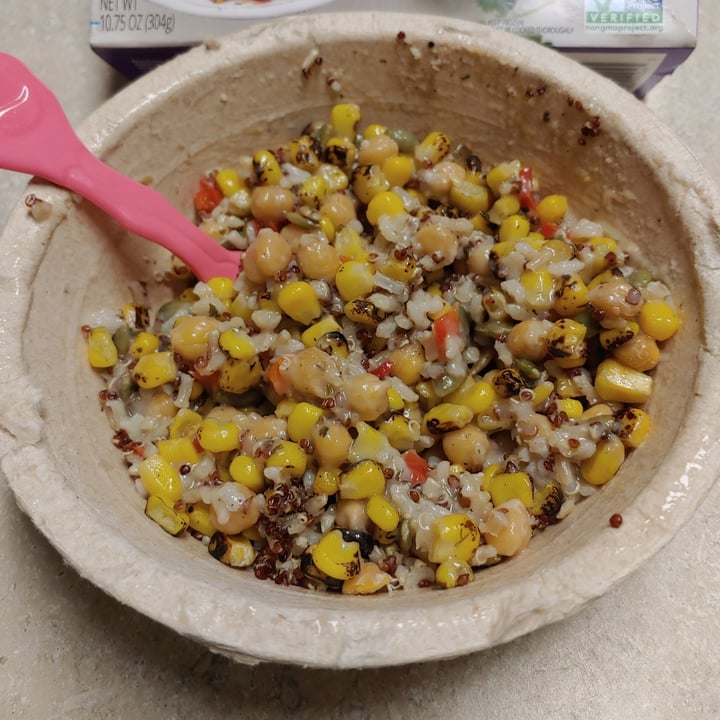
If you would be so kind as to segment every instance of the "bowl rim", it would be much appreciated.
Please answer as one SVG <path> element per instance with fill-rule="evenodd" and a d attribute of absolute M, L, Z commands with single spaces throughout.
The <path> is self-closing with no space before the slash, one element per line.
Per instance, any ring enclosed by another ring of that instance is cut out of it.
<path fill-rule="evenodd" d="M 519 595 L 515 582 L 494 593 L 488 606 L 466 593 L 449 594 L 411 619 L 400 603 L 375 603 L 373 598 L 351 599 L 352 614 L 326 603 L 319 618 L 313 603 L 286 607 L 264 607 L 245 597 L 224 598 L 225 611 L 254 622 L 224 626 L 216 602 L 191 613 L 179 590 L 181 573 L 146 558 L 134 546 L 117 547 L 117 538 L 106 538 L 101 518 L 74 493 L 57 468 L 34 425 L 0 415 L 0 425 L 13 436 L 2 444 L 2 467 L 19 505 L 80 575 L 139 612 L 234 659 L 246 662 L 270 661 L 333 668 L 375 667 L 441 659 L 477 651 L 509 640 L 574 613 L 587 602 L 609 590 L 668 542 L 694 511 L 714 482 L 720 458 L 712 421 L 712 400 L 707 392 L 690 399 L 695 424 L 681 426 L 674 446 L 686 449 L 668 458 L 668 471 L 675 479 L 661 486 L 649 484 L 627 510 L 622 531 L 600 530 L 579 552 L 544 570 L 543 579 L 562 589 L 562 601 L 531 591 Z M 344 37 L 369 41 L 380 32 L 390 38 L 400 29 L 422 38 L 458 39 L 470 49 L 488 51 L 510 65 L 529 62 L 540 77 L 554 78 L 561 72 L 564 86 L 585 103 L 606 106 L 619 133 L 653 162 L 672 167 L 678 187 L 694 188 L 688 199 L 688 220 L 715 238 L 694 250 L 702 307 L 711 308 L 720 301 L 720 251 L 717 244 L 720 197 L 699 163 L 650 110 L 625 91 L 573 61 L 516 36 L 468 21 L 386 12 L 353 12 L 345 21 L 336 14 L 306 15 L 244 30 L 222 39 L 216 48 L 197 47 L 133 82 L 93 112 L 78 130 L 91 151 L 102 154 L 112 147 L 117 128 L 159 98 L 172 94 L 188 76 L 202 77 L 265 48 L 269 39 L 297 42 L 307 33 L 318 44 Z M 21 398 L 37 418 L 42 402 L 15 361 L 22 356 L 22 327 L 32 299 L 32 278 L 44 252 L 42 240 L 51 228 L 29 222 L 23 201 L 19 201 L 0 239 L 0 248 L 20 258 L 0 278 L 0 303 L 15 310 L 0 321 L 0 364 L 9 379 L 0 391 L 0 402 L 10 408 Z M 703 336 L 696 387 L 708 387 L 720 371 L 720 319 L 705 311 L 702 320 Z M 58 523 L 56 518 L 70 506 L 76 514 L 74 525 Z M 157 603 L 157 588 L 161 587 L 175 602 Z M 120 555 L 128 572 L 121 575 L 111 557 Z M 260 630 L 272 627 L 275 641 L 269 645 Z M 58 189 L 51 191 L 61 207 L 68 194 Z M 96 553 L 87 553 L 87 533 L 94 537 Z M 592 577 L 578 571 L 585 563 L 596 569 Z M 650 131 L 657 140 L 651 145 L 642 142 Z M 53 228 L 65 218 L 62 210 L 53 220 Z M 601 103 L 592 88 L 599 89 L 607 99 Z M 617 562 L 598 564 L 598 558 L 612 558 Z M 80 519 L 86 528 L 82 534 L 76 530 Z"/>

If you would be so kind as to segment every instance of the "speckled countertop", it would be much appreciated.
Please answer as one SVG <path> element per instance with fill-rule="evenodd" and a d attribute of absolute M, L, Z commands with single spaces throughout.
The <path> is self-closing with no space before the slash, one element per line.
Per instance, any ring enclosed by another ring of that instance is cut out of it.
<path fill-rule="evenodd" d="M 720 485 L 716 485 L 689 524 L 642 569 L 574 617 L 497 648 L 453 661 L 382 670 L 337 672 L 263 665 L 250 669 L 213 654 L 110 599 L 73 572 L 18 509 L 4 479 L 0 478 L 0 717 L 33 719 L 138 718 L 145 720 L 251 718 L 459 718 L 720 718 Z M 0 50 L 18 55 L 57 92 L 72 122 L 78 123 L 124 83 L 88 46 L 88 2 L 2 0 Z M 646 101 L 699 156 L 720 183 L 720 144 L 717 139 L 717 114 L 720 110 L 720 3 L 703 0 L 698 48 L 682 67 L 652 91 Z M 21 194 L 25 178 L 0 171 L 0 226 Z"/>

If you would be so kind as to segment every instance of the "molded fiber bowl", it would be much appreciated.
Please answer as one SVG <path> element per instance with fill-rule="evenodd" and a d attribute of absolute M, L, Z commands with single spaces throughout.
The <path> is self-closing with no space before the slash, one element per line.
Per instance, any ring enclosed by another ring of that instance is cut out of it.
<path fill-rule="evenodd" d="M 360 103 L 364 120 L 405 127 L 417 132 L 441 129 L 473 147 L 486 163 L 515 158 L 533 166 L 544 192 L 566 192 L 576 212 L 614 226 L 646 255 L 671 288 L 682 312 L 683 328 L 666 346 L 649 409 L 657 422 L 648 441 L 629 458 L 619 475 L 559 524 L 540 533 L 518 558 L 478 573 L 473 584 L 448 591 L 409 591 L 370 597 L 348 597 L 280 587 L 217 563 L 196 540 L 171 538 L 146 518 L 98 403 L 99 380 L 87 364 L 80 328 L 98 309 L 118 307 L 129 299 L 128 284 L 141 279 L 155 296 L 153 274 L 167 262 L 167 253 L 122 231 L 94 207 L 50 185 L 35 181 L 27 190 L 52 203 L 51 217 L 38 223 L 20 202 L 2 235 L 0 362 L 4 379 L 0 405 L 2 466 L 20 505 L 78 573 L 142 613 L 225 654 L 247 662 L 268 660 L 327 667 L 381 666 L 450 657 L 489 647 L 567 616 L 612 587 L 658 550 L 691 514 L 713 482 L 719 462 L 713 393 L 718 377 L 718 196 L 697 162 L 641 103 L 614 85 L 546 48 L 475 24 L 419 16 L 359 13 L 352 17 L 306 16 L 255 29 L 193 50 L 132 84 L 94 113 L 81 127 L 81 136 L 94 152 L 128 175 L 147 178 L 190 216 L 191 192 L 200 173 L 258 147 L 279 145 L 342 99 Z M 583 126 L 597 116 L 602 130 L 596 137 L 583 135 Z M 620 512 L 625 520 L 619 529 L 610 528 L 608 518 Z"/>

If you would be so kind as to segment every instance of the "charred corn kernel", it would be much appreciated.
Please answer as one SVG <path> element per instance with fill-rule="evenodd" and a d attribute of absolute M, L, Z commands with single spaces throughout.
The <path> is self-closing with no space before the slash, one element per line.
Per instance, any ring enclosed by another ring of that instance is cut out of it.
<path fill-rule="evenodd" d="M 369 252 L 364 240 L 356 230 L 349 226 L 344 226 L 337 232 L 335 240 L 335 247 L 338 254 L 341 258 L 360 261 L 367 261 L 369 257 Z"/>
<path fill-rule="evenodd" d="M 239 448 L 239 428 L 235 423 L 229 422 L 219 422 L 211 418 L 206 418 L 201 425 L 198 436 L 198 441 L 202 448 L 215 453 L 230 451 Z"/>
<path fill-rule="evenodd" d="M 626 447 L 631 448 L 637 448 L 643 443 L 652 428 L 652 420 L 649 414 L 640 408 L 628 407 L 623 410 L 620 414 L 616 416 L 616 420 L 620 423 L 620 429 L 618 435 Z"/>
<path fill-rule="evenodd" d="M 301 477 L 305 471 L 307 466 L 307 454 L 300 445 L 295 442 L 282 440 L 273 449 L 266 461 L 266 467 L 277 467 L 283 469 L 291 477 Z"/>
<path fill-rule="evenodd" d="M 350 180 L 348 176 L 341 167 L 328 163 L 322 163 L 316 172 L 324 178 L 328 185 L 328 189 L 330 193 L 338 192 L 348 188 Z"/>
<path fill-rule="evenodd" d="M 361 115 L 359 105 L 352 103 L 338 103 L 331 109 L 330 118 L 330 123 L 335 134 L 342 137 L 354 140 L 356 135 Z"/>
<path fill-rule="evenodd" d="M 463 405 L 469 407 L 475 415 L 488 412 L 492 407 L 497 398 L 497 395 L 492 385 L 484 380 L 474 380 L 470 378 L 459 388 L 447 397 L 448 402 Z"/>
<path fill-rule="evenodd" d="M 413 160 L 410 156 L 404 155 L 396 155 L 386 158 L 383 162 L 381 168 L 384 175 L 391 187 L 403 187 L 408 183 L 413 176 L 415 168 Z"/>
<path fill-rule="evenodd" d="M 257 352 L 248 334 L 242 330 L 236 329 L 228 329 L 221 333 L 219 339 L 219 347 L 233 359 L 249 361 L 256 357 Z"/>
<path fill-rule="evenodd" d="M 391 575 L 381 570 L 379 566 L 375 563 L 370 561 L 365 561 L 361 563 L 360 570 L 357 575 L 344 581 L 341 590 L 342 594 L 357 595 L 364 595 L 373 594 L 388 586 L 393 579 Z"/>
<path fill-rule="evenodd" d="M 519 178 L 519 173 L 522 167 L 520 161 L 514 160 L 515 161 L 503 162 L 495 166 L 487 173 L 486 182 L 495 195 L 503 195 L 510 191 L 514 182 Z"/>
<path fill-rule="evenodd" d="M 135 303 L 125 303 L 121 309 L 121 315 L 123 320 L 131 329 L 138 330 L 146 329 L 149 325 L 149 310 L 146 306 Z"/>
<path fill-rule="evenodd" d="M 367 459 L 377 458 L 388 446 L 388 440 L 383 433 L 368 423 L 363 421 L 355 423 L 355 427 L 356 434 L 349 451 L 346 459 L 354 463 Z"/>
<path fill-rule="evenodd" d="M 174 417 L 169 427 L 169 438 L 174 439 L 184 437 L 191 437 L 198 432 L 203 421 L 202 415 L 188 408 L 181 408 Z"/>
<path fill-rule="evenodd" d="M 374 272 L 372 266 L 365 262 L 361 262 L 356 260 L 350 260 L 341 264 L 336 273 L 335 278 L 335 283 L 338 291 L 343 300 L 348 301 L 365 296 L 371 293 L 375 286 Z"/>
<path fill-rule="evenodd" d="M 281 182 L 283 175 L 280 165 L 274 153 L 268 150 L 260 150 L 253 157 L 253 165 L 259 185 L 277 185 Z"/>
<path fill-rule="evenodd" d="M 571 275 L 566 277 L 564 275 L 560 280 L 560 284 L 555 293 L 555 298 L 553 307 L 561 316 L 572 316 L 577 314 L 583 310 L 587 305 L 587 296 L 588 288 L 579 275 Z"/>
<path fill-rule="evenodd" d="M 412 449 L 417 441 L 420 439 L 420 424 L 398 414 L 394 414 L 381 422 L 379 429 L 393 447 L 401 451 Z"/>
<path fill-rule="evenodd" d="M 303 181 L 297 191 L 298 200 L 305 206 L 315 209 L 319 209 L 322 203 L 329 193 L 329 185 L 326 179 L 321 175 L 315 174 Z"/>
<path fill-rule="evenodd" d="M 487 187 L 480 185 L 468 180 L 460 180 L 452 183 L 449 195 L 450 202 L 462 212 L 471 215 L 475 215 L 487 211 L 490 206 L 490 195 Z"/>
<path fill-rule="evenodd" d="M 119 357 L 118 350 L 109 331 L 104 327 L 97 327 L 90 330 L 88 338 L 88 361 L 92 367 L 100 369 L 114 366 L 118 361 Z"/>
<path fill-rule="evenodd" d="M 312 429 L 324 414 L 323 409 L 317 406 L 307 402 L 298 402 L 291 411 L 288 418 L 287 432 L 290 439 L 295 442 L 299 442 L 304 439 L 309 439 L 312 433 Z"/>
<path fill-rule="evenodd" d="M 404 282 L 408 282 L 412 280 L 416 273 L 417 264 L 414 258 L 411 256 L 399 259 L 392 254 L 381 267 L 381 272 L 390 278 Z"/>
<path fill-rule="evenodd" d="M 340 479 L 340 470 L 336 468 L 319 468 L 316 474 L 312 485 L 313 491 L 319 494 L 333 495 L 338 492 Z"/>
<path fill-rule="evenodd" d="M 262 379 L 263 373 L 261 364 L 258 360 L 248 361 L 228 358 L 223 364 L 220 369 L 218 379 L 218 386 L 223 390 L 227 392 L 239 395 L 246 392 L 259 384 Z"/>
<path fill-rule="evenodd" d="M 324 317 L 306 329 L 301 336 L 301 340 L 306 347 L 315 347 L 320 339 L 325 335 L 332 332 L 341 332 L 341 327 L 333 316 L 329 315 Z"/>
<path fill-rule="evenodd" d="M 435 574 L 436 583 L 445 588 L 451 588 L 464 585 L 470 582 L 474 579 L 474 573 L 469 563 L 452 557 L 441 562 L 436 569 Z"/>
<path fill-rule="evenodd" d="M 524 472 L 502 472 L 494 475 L 488 484 L 488 492 L 490 493 L 493 503 L 496 507 L 513 498 L 519 499 L 526 507 L 531 507 L 533 500 L 533 484 L 528 474 Z"/>
<path fill-rule="evenodd" d="M 650 397 L 653 383 L 652 377 L 642 372 L 629 368 L 613 359 L 606 359 L 598 366 L 595 379 L 595 388 L 600 398 L 608 402 L 620 402 L 630 404 L 643 403 Z"/>
<path fill-rule="evenodd" d="M 217 172 L 215 178 L 215 182 L 222 192 L 225 197 L 230 197 L 240 190 L 242 186 L 239 176 L 236 170 L 231 168 L 226 168 Z"/>
<path fill-rule="evenodd" d="M 350 171 L 356 158 L 357 150 L 355 144 L 349 139 L 338 136 L 329 139 L 324 148 L 324 159 L 330 164 L 344 171 Z M 325 173 L 321 173 L 331 187 L 333 186 L 329 178 Z"/>
<path fill-rule="evenodd" d="M 587 285 L 589 291 L 595 288 L 604 283 L 617 280 L 614 274 L 612 269 L 608 268 L 600 272 L 591 279 Z"/>
<path fill-rule="evenodd" d="M 639 330 L 639 325 L 632 321 L 628 321 L 624 326 L 601 330 L 599 334 L 600 345 L 607 351 L 610 351 L 629 341 L 636 336 Z"/>
<path fill-rule="evenodd" d="M 533 388 L 534 397 L 533 398 L 533 404 L 535 408 L 537 408 L 543 405 L 550 395 L 555 389 L 555 385 L 550 381 L 543 381 Z"/>
<path fill-rule="evenodd" d="M 520 203 L 516 195 L 504 195 L 497 199 L 490 208 L 487 213 L 489 221 L 499 226 L 505 219 L 518 214 L 520 210 Z"/>
<path fill-rule="evenodd" d="M 501 242 L 515 242 L 526 238 L 530 230 L 530 223 L 524 216 L 517 214 L 513 214 L 503 219 L 500 225 L 498 236 Z"/>
<path fill-rule="evenodd" d="M 385 493 L 385 476 L 382 468 L 375 460 L 368 459 L 358 462 L 340 476 L 339 485 L 339 491 L 342 499 L 359 500 L 368 498 L 375 494 Z"/>
<path fill-rule="evenodd" d="M 203 503 L 194 503 L 187 508 L 190 528 L 205 536 L 210 537 L 215 533 L 216 529 L 213 524 L 211 518 L 210 507 Z"/>
<path fill-rule="evenodd" d="M 141 483 L 148 495 L 154 495 L 162 499 L 167 505 L 172 506 L 181 499 L 183 488 L 182 482 L 179 474 L 166 459 L 156 454 L 144 458 L 139 465 L 139 475 Z"/>
<path fill-rule="evenodd" d="M 429 560 L 434 563 L 441 563 L 450 558 L 457 559 L 466 563 L 470 562 L 481 541 L 481 536 L 478 526 L 472 518 L 462 513 L 452 513 L 435 519 L 431 525 L 431 544 L 429 552 Z"/>
<path fill-rule="evenodd" d="M 151 494 L 147 499 L 144 513 L 164 530 L 173 536 L 177 536 L 186 530 L 189 525 L 189 515 L 185 512 L 179 512 L 169 505 L 161 498 Z"/>
<path fill-rule="evenodd" d="M 247 455 L 240 454 L 234 457 L 229 466 L 228 470 L 232 480 L 243 485 L 255 493 L 261 492 L 265 486 L 264 478 L 260 467 L 255 459 Z"/>
<path fill-rule="evenodd" d="M 502 472 L 503 472 L 503 465 L 498 463 L 494 463 L 486 467 L 483 471 L 483 477 L 482 481 L 481 486 L 484 491 L 488 492 L 491 483 L 494 477 Z"/>
<path fill-rule="evenodd" d="M 368 220 L 372 225 L 377 226 L 382 216 L 396 216 L 405 212 L 404 204 L 401 198 L 395 193 L 390 190 L 377 193 L 372 197 L 366 209 L 366 216 Z"/>
<path fill-rule="evenodd" d="M 432 435 L 441 435 L 448 432 L 459 429 L 471 422 L 475 413 L 471 408 L 465 405 L 450 403 L 440 403 L 425 413 L 423 420 L 423 427 Z"/>
<path fill-rule="evenodd" d="M 346 303 L 344 307 L 344 312 L 347 318 L 357 323 L 370 327 L 375 327 L 387 317 L 387 313 L 379 308 L 370 301 L 362 298 L 356 298 Z"/>
<path fill-rule="evenodd" d="M 381 135 L 387 134 L 387 126 L 377 123 L 370 123 L 363 131 L 363 137 L 367 139 Z"/>
<path fill-rule="evenodd" d="M 552 194 L 548 195 L 541 199 L 536 208 L 538 218 L 541 223 L 559 223 L 564 217 L 568 208 L 567 196 L 563 195 Z"/>
<path fill-rule="evenodd" d="M 140 357 L 137 362 L 133 370 L 133 376 L 140 387 L 146 389 L 159 387 L 174 380 L 177 374 L 177 367 L 173 357 L 173 353 L 168 351 L 156 352 Z"/>
<path fill-rule="evenodd" d="M 555 281 L 553 275 L 546 270 L 524 270 L 520 277 L 520 283 L 525 293 L 526 301 L 534 308 L 540 310 L 547 310 L 552 307 L 555 299 L 554 294 L 554 285 Z"/>
<path fill-rule="evenodd" d="M 552 482 L 544 487 L 535 491 L 531 512 L 537 516 L 553 516 L 558 513 L 564 501 L 564 495 L 559 484 Z"/>
<path fill-rule="evenodd" d="M 306 134 L 287 143 L 284 147 L 285 156 L 291 164 L 304 170 L 310 172 L 316 171 L 320 165 L 320 161 L 315 148 L 315 141 Z"/>
<path fill-rule="evenodd" d="M 390 190 L 390 183 L 384 175 L 380 166 L 374 165 L 359 165 L 353 168 L 351 182 L 353 192 L 361 203 L 368 205 L 373 198 L 380 193 Z"/>
<path fill-rule="evenodd" d="M 622 441 L 615 435 L 611 435 L 607 440 L 600 440 L 597 444 L 595 454 L 580 462 L 580 471 L 584 480 L 593 485 L 602 485 L 606 483 L 616 475 L 625 458 L 625 447 Z"/>
<path fill-rule="evenodd" d="M 395 412 L 403 410 L 405 405 L 402 397 L 398 391 L 394 387 L 389 387 L 387 391 L 388 401 L 388 406 L 391 411 Z"/>
<path fill-rule="evenodd" d="M 130 355 L 136 358 L 143 356 L 156 351 L 160 344 L 160 339 L 152 333 L 144 331 L 140 331 L 131 344 L 129 350 Z"/>
<path fill-rule="evenodd" d="M 329 532 L 314 546 L 310 550 L 313 563 L 322 573 L 339 580 L 346 580 L 359 574 L 361 565 L 359 542 L 344 540 L 341 530 L 335 529 Z"/>
<path fill-rule="evenodd" d="M 390 532 L 396 529 L 400 521 L 400 516 L 396 508 L 382 495 L 377 494 L 370 497 L 367 502 L 366 509 L 369 518 L 377 527 L 386 532 Z"/>
<path fill-rule="evenodd" d="M 548 354 L 554 358 L 559 366 L 565 368 L 570 368 L 582 366 L 588 358 L 588 347 L 585 341 L 587 327 L 583 324 L 569 318 L 563 318 L 554 323 L 548 330 L 547 339 Z"/>
<path fill-rule="evenodd" d="M 232 279 L 225 277 L 215 277 L 208 280 L 207 283 L 211 290 L 212 290 L 216 297 L 222 300 L 229 300 L 235 295 L 234 282 Z"/>
<path fill-rule="evenodd" d="M 563 398 L 555 401 L 558 412 L 564 414 L 569 419 L 576 420 L 582 417 L 584 410 L 582 403 L 576 399 L 570 398 Z"/>
<path fill-rule="evenodd" d="M 486 374 L 486 380 L 491 383 L 498 397 L 503 398 L 515 397 L 522 390 L 527 388 L 528 384 L 523 375 L 516 368 L 507 368 Z"/>
<path fill-rule="evenodd" d="M 430 167 L 435 165 L 445 158 L 450 152 L 452 148 L 451 141 L 448 135 L 441 131 L 433 131 L 426 135 L 420 143 L 415 146 L 414 153 L 415 159 L 420 167 Z"/>
<path fill-rule="evenodd" d="M 249 567 L 255 560 L 257 554 L 251 541 L 245 537 L 228 535 L 220 531 L 216 531 L 211 537 L 208 546 L 208 552 L 216 559 L 223 563 L 232 567 L 240 568 Z"/>
<path fill-rule="evenodd" d="M 315 288 L 309 283 L 305 281 L 293 281 L 282 287 L 277 296 L 277 303 L 285 314 L 303 325 L 309 325 L 321 315 L 322 309 Z"/>
<path fill-rule="evenodd" d="M 347 338 L 339 331 L 325 333 L 316 343 L 316 347 L 330 355 L 342 357 L 348 357 L 349 349 Z"/>
<path fill-rule="evenodd" d="M 641 309 L 638 319 L 641 329 L 649 336 L 657 341 L 665 341 L 674 335 L 679 328 L 680 324 L 679 318 L 673 309 L 667 302 L 652 300 L 644 303 Z"/>
<path fill-rule="evenodd" d="M 162 439 L 157 441 L 158 454 L 171 464 L 178 472 L 183 465 L 191 466 L 198 462 L 200 458 L 195 445 L 189 437 L 174 438 Z"/>

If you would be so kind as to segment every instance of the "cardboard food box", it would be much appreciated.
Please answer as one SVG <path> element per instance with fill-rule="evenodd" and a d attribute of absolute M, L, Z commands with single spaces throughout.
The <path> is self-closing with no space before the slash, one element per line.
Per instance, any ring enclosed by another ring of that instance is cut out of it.
<path fill-rule="evenodd" d="M 391 3 L 384 0 L 184 0 L 91 0 L 90 43 L 95 52 L 128 77 L 134 78 L 194 45 L 235 32 L 250 25 L 301 12 L 335 12 L 353 10 L 389 10 L 468 19 L 527 37 L 550 46 L 610 78 L 640 97 L 688 57 L 696 44 L 699 0 L 395 0 Z"/>

